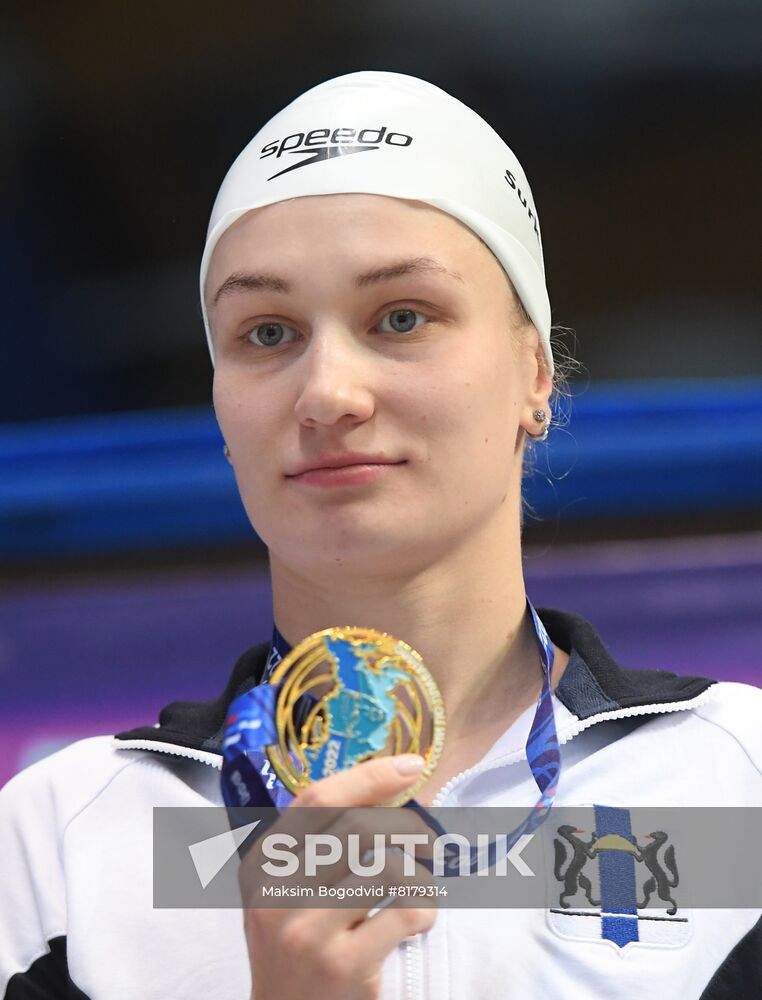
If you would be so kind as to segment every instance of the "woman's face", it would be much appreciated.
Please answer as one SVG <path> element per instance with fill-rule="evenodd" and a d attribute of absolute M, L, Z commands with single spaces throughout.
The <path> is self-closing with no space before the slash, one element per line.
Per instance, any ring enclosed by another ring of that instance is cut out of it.
<path fill-rule="evenodd" d="M 353 194 L 299 198 L 249 212 L 223 235 L 212 256 L 206 284 L 206 299 L 215 352 L 214 404 L 249 518 L 275 559 L 297 571 L 324 577 L 351 569 L 371 575 L 417 571 L 506 520 L 508 508 L 516 531 L 524 430 L 538 431 L 531 412 L 547 402 L 551 382 L 537 364 L 537 334 L 531 327 L 520 332 L 514 294 L 497 260 L 473 233 L 450 216 L 424 204 L 371 195 Z"/>

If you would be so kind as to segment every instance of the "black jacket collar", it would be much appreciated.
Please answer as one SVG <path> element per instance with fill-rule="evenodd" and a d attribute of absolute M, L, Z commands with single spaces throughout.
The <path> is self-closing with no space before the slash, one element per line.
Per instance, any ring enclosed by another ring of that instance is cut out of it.
<path fill-rule="evenodd" d="M 554 644 L 571 654 L 569 663 L 555 694 L 569 711 L 582 720 L 605 713 L 640 706 L 655 706 L 692 700 L 715 682 L 705 678 L 679 675 L 659 670 L 628 670 L 620 667 L 607 651 L 595 629 L 584 619 L 576 614 L 550 609 L 537 610 Z M 219 753 L 229 706 L 236 697 L 261 681 L 270 645 L 263 642 L 247 650 L 238 660 L 223 692 L 214 700 L 203 702 L 173 702 L 160 711 L 159 726 L 141 727 L 117 734 L 118 741 L 145 740 Z"/>

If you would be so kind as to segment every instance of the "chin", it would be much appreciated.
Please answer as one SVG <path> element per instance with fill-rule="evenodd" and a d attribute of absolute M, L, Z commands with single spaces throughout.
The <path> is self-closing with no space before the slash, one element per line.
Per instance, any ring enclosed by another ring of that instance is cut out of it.
<path fill-rule="evenodd" d="M 409 531 L 397 535 L 394 531 L 364 532 L 323 530 L 307 540 L 302 532 L 300 539 L 287 538 L 282 546 L 276 543 L 271 550 L 282 563 L 305 575 L 321 580 L 349 575 L 356 578 L 414 573 L 427 562 L 427 546 L 418 538 L 412 537 Z"/>

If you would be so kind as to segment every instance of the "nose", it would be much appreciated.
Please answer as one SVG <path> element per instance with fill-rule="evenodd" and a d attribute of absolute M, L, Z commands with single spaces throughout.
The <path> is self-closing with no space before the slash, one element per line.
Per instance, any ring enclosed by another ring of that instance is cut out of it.
<path fill-rule="evenodd" d="M 344 421 L 350 423 L 363 423 L 373 415 L 376 401 L 368 383 L 367 359 L 363 358 L 362 349 L 349 334 L 345 336 L 335 331 L 315 332 L 300 360 L 302 379 L 294 413 L 301 424 L 308 427 L 330 427 Z"/>

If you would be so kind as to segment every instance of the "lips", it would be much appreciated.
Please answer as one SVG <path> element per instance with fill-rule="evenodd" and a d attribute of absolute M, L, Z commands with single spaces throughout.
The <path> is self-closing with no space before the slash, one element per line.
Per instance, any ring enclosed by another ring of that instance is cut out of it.
<path fill-rule="evenodd" d="M 325 470 L 343 469 L 358 466 L 376 466 L 401 464 L 401 462 L 390 459 L 382 454 L 348 453 L 338 454 L 323 454 L 299 464 L 292 470 L 286 473 L 286 478 L 295 478 L 307 473 Z"/>

